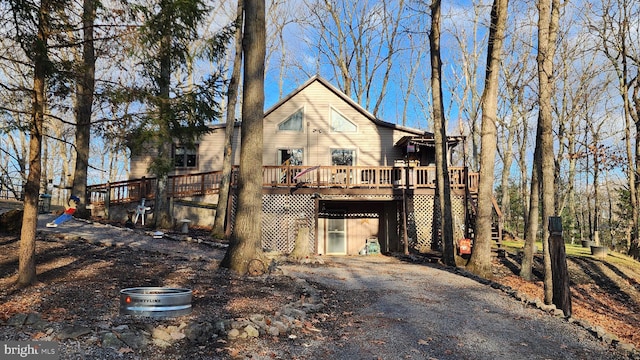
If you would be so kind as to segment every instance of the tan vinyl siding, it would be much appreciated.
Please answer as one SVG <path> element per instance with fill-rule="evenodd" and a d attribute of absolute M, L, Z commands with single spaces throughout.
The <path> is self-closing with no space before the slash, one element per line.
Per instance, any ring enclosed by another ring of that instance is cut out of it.
<path fill-rule="evenodd" d="M 199 163 L 198 172 L 204 172 L 218 170 L 222 168 L 224 157 L 224 152 L 225 130 L 223 126 L 215 129 L 212 133 L 208 134 L 202 138 L 199 144 Z M 240 136 L 240 128 L 236 127 L 234 130 L 233 147 L 233 164 L 238 166 L 239 162 Z"/>
<path fill-rule="evenodd" d="M 151 154 L 145 154 L 143 155 L 132 155 L 130 161 L 130 170 L 129 175 L 130 179 L 138 179 L 142 177 L 149 177 L 148 168 L 152 158 Z"/>
<path fill-rule="evenodd" d="M 408 133 L 379 126 L 319 82 L 314 82 L 272 112 L 265 118 L 264 127 L 265 136 L 264 141 L 263 164 L 268 165 L 277 165 L 277 150 L 285 148 L 304 148 L 304 165 L 331 165 L 330 149 L 351 149 L 356 150 L 356 165 L 367 166 L 376 166 L 393 165 L 393 160 L 402 158 L 402 152 L 393 147 L 393 143 Z M 304 110 L 303 131 L 299 133 L 278 131 L 278 124 L 300 109 L 302 106 Z M 331 131 L 331 113 L 335 110 L 357 126 L 357 133 L 340 133 Z M 320 133 L 313 130 L 320 130 Z"/>
<path fill-rule="evenodd" d="M 223 150 L 225 133 L 224 127 L 217 127 L 214 131 L 202 137 L 198 142 L 197 167 L 191 168 L 177 169 L 170 174 L 174 175 L 185 174 L 197 172 L 205 172 L 219 170 L 222 168 L 224 154 Z M 131 157 L 131 168 L 129 177 L 132 179 L 139 178 L 144 176 L 149 177 L 154 176 L 147 171 L 152 158 L 152 154 L 145 154 Z M 233 165 L 239 165 L 240 133 L 240 127 L 235 127 L 234 131 L 233 148 Z"/>
<path fill-rule="evenodd" d="M 395 143 L 404 136 L 419 134 L 419 130 L 408 131 L 388 125 L 381 125 L 373 120 L 372 116 L 358 106 L 334 92 L 332 88 L 319 80 L 315 80 L 291 95 L 268 112 L 264 120 L 263 157 L 263 165 L 278 165 L 278 154 L 280 149 L 303 149 L 303 165 L 331 165 L 331 149 L 355 149 L 356 159 L 355 166 L 393 166 L 394 160 L 403 158 L 402 150 L 394 147 Z M 199 142 L 197 169 L 179 170 L 179 173 L 216 171 L 221 169 L 223 160 L 224 126 L 216 126 L 215 132 L 204 136 Z M 355 133 L 347 132 L 343 133 L 331 131 L 331 113 L 335 110 L 358 127 Z M 278 131 L 278 125 L 300 109 L 304 111 L 302 132 L 288 131 Z M 149 157 L 138 156 L 131 159 L 131 178 L 137 178 L 147 174 Z M 235 129 L 234 143 L 234 165 L 238 165 L 241 142 L 239 125 Z"/>
<path fill-rule="evenodd" d="M 347 255 L 358 255 L 360 251 L 364 248 L 367 239 L 374 237 L 378 238 L 379 218 L 356 218 L 356 219 L 347 219 L 348 243 Z"/>

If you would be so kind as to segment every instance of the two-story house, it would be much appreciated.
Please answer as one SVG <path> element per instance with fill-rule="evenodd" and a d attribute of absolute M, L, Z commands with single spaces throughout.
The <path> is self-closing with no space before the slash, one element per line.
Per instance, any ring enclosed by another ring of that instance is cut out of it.
<path fill-rule="evenodd" d="M 266 111 L 264 116 L 263 171 L 263 248 L 286 252 L 292 251 L 300 227 L 309 228 L 309 253 L 328 254 L 359 254 L 368 239 L 377 239 L 383 252 L 402 251 L 405 240 L 415 251 L 427 251 L 440 248 L 438 234 L 438 212 L 436 204 L 434 138 L 432 133 L 381 121 L 325 80 L 316 75 Z M 173 202 L 178 206 L 186 199 L 203 203 L 217 203 L 217 184 L 222 166 L 225 123 L 213 127 L 213 132 L 202 137 L 195 148 L 174 147 L 175 173 L 170 179 Z M 477 190 L 477 174 L 468 174 L 465 167 L 450 167 L 452 202 L 456 240 L 468 236 L 473 193 Z M 140 196 L 152 197 L 153 180 L 147 172 L 151 154 L 137 154 L 131 160 L 131 181 L 110 185 L 110 201 L 136 200 Z M 233 164 L 238 165 L 241 140 L 240 125 L 235 123 Z M 200 215 L 185 215 L 200 225 L 212 225 L 212 216 L 204 216 Z M 449 160 L 453 150 L 464 138 L 452 136 L 447 138 Z M 232 227 L 235 210 L 235 196 L 230 196 L 228 222 Z M 143 185 L 134 185 L 142 177 L 146 177 Z"/>

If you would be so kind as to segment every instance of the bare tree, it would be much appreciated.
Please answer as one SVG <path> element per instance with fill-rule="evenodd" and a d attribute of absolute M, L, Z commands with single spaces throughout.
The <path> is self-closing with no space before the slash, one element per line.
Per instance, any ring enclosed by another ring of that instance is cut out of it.
<path fill-rule="evenodd" d="M 243 35 L 244 73 L 242 115 L 240 165 L 238 183 L 238 210 L 236 214 L 234 229 L 229 246 L 221 265 L 239 273 L 247 273 L 249 266 L 249 262 L 253 259 L 263 257 L 261 245 L 262 237 L 262 164 L 263 140 L 264 94 L 265 29 L 265 5 L 264 0 L 246 0 L 245 5 L 245 18 Z"/>
<path fill-rule="evenodd" d="M 238 95 L 238 87 L 241 75 L 242 47 L 243 10 L 244 6 L 243 0 L 238 0 L 235 27 L 235 51 L 232 74 L 229 83 L 227 94 L 227 105 L 223 164 L 220 185 L 220 189 L 212 233 L 213 237 L 226 238 L 225 230 L 225 226 L 231 181 L 232 168 L 233 162 L 233 147 L 232 147 L 235 124 L 235 118 L 236 106 Z"/>
<path fill-rule="evenodd" d="M 377 116 L 382 110 L 382 101 L 387 94 L 394 60 L 398 59 L 405 50 L 402 43 L 404 33 L 401 29 L 402 22 L 406 16 L 404 0 L 397 2 L 379 2 L 375 3 L 355 2 L 343 2 L 332 0 L 310 1 L 307 5 L 314 26 L 309 28 L 317 32 L 310 37 L 317 40 L 316 50 L 321 61 L 325 61 L 329 64 L 339 88 L 346 94 Z"/>
<path fill-rule="evenodd" d="M 540 126 L 538 126 L 536 133 L 536 143 L 533 158 L 533 165 L 531 173 L 529 204 L 529 210 L 525 224 L 525 242 L 523 250 L 523 256 L 521 264 L 520 275 L 524 280 L 532 280 L 532 273 L 534 249 L 539 226 L 540 206 L 540 187 L 541 145 L 538 140 L 540 137 Z"/>
<path fill-rule="evenodd" d="M 77 211 L 78 216 L 87 218 L 89 215 L 86 208 L 87 200 L 86 195 L 90 148 L 92 109 L 95 85 L 95 66 L 96 60 L 94 44 L 94 24 L 96 17 L 96 0 L 83 0 L 83 7 L 82 25 L 83 33 L 83 42 L 82 61 L 79 65 L 80 69 L 76 85 L 77 100 L 76 105 L 76 140 L 75 142 L 76 154 L 75 168 L 73 180 L 73 193 L 81 199 Z"/>
<path fill-rule="evenodd" d="M 288 36 L 286 31 L 290 26 L 302 25 L 305 21 L 304 4 L 287 1 L 271 1 L 267 3 L 266 16 L 266 23 L 267 29 L 266 38 L 265 73 L 269 72 L 271 63 L 277 63 L 272 67 L 277 71 L 278 99 L 282 98 L 285 88 L 285 81 L 287 76 L 291 74 L 290 67 L 300 67 L 299 48 Z M 290 52 L 289 49 L 293 43 L 294 50 Z"/>
<path fill-rule="evenodd" d="M 15 40 L 19 42 L 33 66 L 33 91 L 31 113 L 32 117 L 29 126 L 29 147 L 28 174 L 24 192 L 24 209 L 20 241 L 18 274 L 17 285 L 26 286 L 36 282 L 36 267 L 35 258 L 36 236 L 38 205 L 41 181 L 41 152 L 46 99 L 45 89 L 47 78 L 50 74 L 51 68 L 48 51 L 48 44 L 51 33 L 52 20 L 51 15 L 62 4 L 48 1 L 42 1 L 38 4 L 30 3 L 10 3 L 12 12 L 16 18 L 28 23 L 24 29 L 33 29 L 34 33 L 27 37 L 23 30 L 16 27 Z"/>
<path fill-rule="evenodd" d="M 482 49 L 486 41 L 479 29 L 484 19 L 482 15 L 486 8 L 485 3 L 473 1 L 469 9 L 461 14 L 456 14 L 455 18 L 470 16 L 467 22 L 452 22 L 449 30 L 455 41 L 458 50 L 453 56 L 453 61 L 456 65 L 451 68 L 450 94 L 457 102 L 460 121 L 466 120 L 469 132 L 468 137 L 470 141 L 468 161 L 471 171 L 477 171 L 479 167 L 480 137 L 480 122 L 481 90 L 478 85 L 478 76 L 483 65 L 482 57 L 484 53 Z"/>
<path fill-rule="evenodd" d="M 472 254 L 467 267 L 473 273 L 488 278 L 492 276 L 491 267 L 491 255 L 493 204 L 493 187 L 495 154 L 497 146 L 497 127 L 496 122 L 498 102 L 498 91 L 500 64 L 502 57 L 502 49 L 505 33 L 508 5 L 508 0 L 494 0 L 491 12 L 491 26 L 489 32 L 489 38 L 487 56 L 487 65 L 484 90 L 481 103 L 482 109 L 482 127 L 480 163 L 480 181 L 478 193 L 478 213 L 476 223 L 476 232 Z"/>
<path fill-rule="evenodd" d="M 543 225 L 555 212 L 555 198 L 554 193 L 555 189 L 554 172 L 555 163 L 554 159 L 553 142 L 552 97 L 554 78 L 553 70 L 556 41 L 558 29 L 560 0 L 539 0 L 537 5 L 539 10 L 538 25 L 538 57 L 539 102 L 538 133 L 539 137 L 536 141 L 539 146 L 540 163 L 539 176 L 541 192 L 541 210 Z M 549 251 L 549 229 L 544 225 L 542 233 L 544 276 L 544 300 L 546 304 L 551 304 L 553 295 L 551 269 L 551 261 Z M 533 206 L 529 210 L 533 212 Z"/>
<path fill-rule="evenodd" d="M 451 207 L 450 186 L 447 162 L 447 149 L 446 122 L 442 97 L 442 90 L 441 71 L 442 67 L 440 55 L 441 9 L 441 4 L 440 0 L 434 0 L 431 5 L 431 19 L 432 23 L 430 35 L 431 81 L 432 89 L 435 149 L 437 177 L 438 200 L 440 211 L 440 222 L 442 236 L 443 256 L 445 264 L 455 267 L 455 249 L 453 237 L 452 214 Z"/>
<path fill-rule="evenodd" d="M 529 152 L 527 148 L 530 118 L 535 102 L 531 97 L 532 91 L 529 84 L 533 82 L 534 77 L 532 51 L 532 37 L 529 31 L 528 20 L 521 20 L 525 23 L 517 22 L 511 26 L 510 40 L 505 44 L 505 54 L 502 64 L 502 90 L 500 96 L 504 115 L 499 117 L 498 122 L 498 152 L 502 165 L 500 184 L 502 191 L 500 203 L 505 222 L 505 228 L 516 232 L 518 221 L 511 218 L 517 216 L 511 212 L 511 187 L 514 186 L 511 178 L 513 162 L 517 160 L 520 167 L 520 183 L 515 184 L 522 199 L 527 199 L 528 169 L 526 165 L 530 162 L 526 158 Z M 525 209 L 524 213 L 516 215 L 526 217 L 527 213 L 525 204 L 512 204 Z M 527 10 L 512 10 L 512 13 L 527 13 Z M 522 160 L 518 159 L 516 155 L 520 155 Z"/>
<path fill-rule="evenodd" d="M 618 91 L 621 97 L 625 122 L 625 139 L 628 162 L 628 181 L 630 193 L 631 217 L 630 221 L 632 226 L 629 254 L 640 260 L 640 227 L 639 223 L 640 209 L 640 183 L 638 179 L 640 172 L 640 81 L 637 70 L 640 65 L 640 31 L 637 26 L 633 26 L 633 19 L 637 19 L 640 14 L 640 8 L 636 2 L 625 0 L 610 0 L 601 2 L 601 9 L 594 6 L 589 8 L 595 16 L 586 17 L 592 20 L 589 24 L 589 28 L 597 37 L 600 49 L 609 62 L 618 79 Z"/>

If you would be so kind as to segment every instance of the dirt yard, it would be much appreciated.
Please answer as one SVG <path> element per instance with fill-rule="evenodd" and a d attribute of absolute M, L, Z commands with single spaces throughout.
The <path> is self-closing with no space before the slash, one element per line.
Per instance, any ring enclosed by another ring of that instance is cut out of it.
<path fill-rule="evenodd" d="M 633 344 L 636 348 L 640 348 L 640 264 L 626 256 L 615 252 L 609 252 L 605 260 L 588 256 L 584 257 L 568 257 L 567 262 L 571 280 L 570 285 L 571 289 L 573 317 L 587 321 L 595 326 L 599 326 L 616 335 L 623 341 Z M 528 294 L 533 297 L 543 299 L 543 286 L 540 276 L 542 257 L 537 255 L 537 270 L 538 280 L 534 282 L 526 282 L 516 275 L 519 271 L 519 258 L 515 256 L 494 262 L 495 281 Z"/>
<path fill-rule="evenodd" d="M 67 237 L 58 233 L 40 233 L 37 244 L 38 284 L 25 289 L 15 288 L 19 242 L 15 235 L 0 234 L 0 340 L 59 340 L 54 335 L 66 331 L 67 335 L 61 343 L 65 358 L 198 359 L 293 359 L 314 358 L 305 356 L 305 349 L 325 342 L 340 343 L 362 325 L 363 320 L 353 313 L 372 304 L 378 295 L 365 291 L 347 291 L 311 282 L 298 281 L 288 276 L 236 276 L 216 266 L 224 250 L 192 242 L 178 246 L 207 254 L 211 256 L 191 256 L 186 253 L 170 255 L 163 251 L 117 245 L 105 246 Z M 634 262 L 617 265 L 591 258 L 577 258 L 568 260 L 572 281 L 573 315 L 616 335 L 620 341 L 640 347 L 640 266 Z M 118 293 L 120 289 L 141 286 L 185 287 L 193 290 L 193 313 L 177 319 L 133 318 L 119 315 Z M 525 282 L 516 277 L 518 259 L 513 255 L 494 262 L 495 281 L 524 293 L 542 297 L 542 282 Z M 285 318 L 291 320 L 279 333 L 271 334 L 262 330 L 254 339 L 240 330 L 238 339 L 231 340 L 228 335 L 231 328 L 245 329 L 249 319 L 273 324 L 283 322 Z M 285 316 L 283 306 L 294 303 L 301 309 L 318 303 L 322 304 L 322 311 L 310 311 L 305 314 Z M 155 336 L 161 329 L 170 334 L 164 343 Z M 471 358 L 444 352 L 440 359 Z M 27 316 L 27 320 L 19 325 L 12 325 L 18 315 Z M 414 257 L 414 262 L 432 263 L 430 258 Z M 417 353 L 402 358 L 432 358 Z M 332 265 L 308 264 L 311 270 Z M 427 346 L 431 338 L 418 339 L 419 344 Z M 29 314 L 36 314 L 31 327 L 28 323 Z M 383 346 L 387 340 L 380 339 L 376 346 Z M 191 341 L 180 341 L 186 336 Z M 245 325 L 235 327 L 234 322 Z"/>

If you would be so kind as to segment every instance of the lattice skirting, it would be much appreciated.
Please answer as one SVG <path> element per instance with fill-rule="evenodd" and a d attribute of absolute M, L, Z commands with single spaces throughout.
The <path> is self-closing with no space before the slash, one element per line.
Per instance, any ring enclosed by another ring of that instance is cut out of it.
<path fill-rule="evenodd" d="M 439 207 L 436 205 L 437 197 L 432 195 L 414 195 L 413 197 L 409 197 L 408 206 L 407 228 L 410 239 L 410 247 L 419 252 L 426 252 L 432 250 L 439 250 L 442 248 L 441 237 L 439 233 L 440 223 L 440 214 Z M 454 229 L 454 241 L 464 237 L 465 211 L 464 196 L 452 195 L 451 198 L 452 213 Z"/>
<path fill-rule="evenodd" d="M 288 254 L 294 249 L 296 237 L 299 229 L 303 227 L 309 227 L 309 236 L 308 251 L 313 252 L 315 248 L 315 201 L 310 194 L 295 195 L 277 194 L 264 194 L 263 199 L 262 234 L 262 243 L 263 249 L 267 250 L 280 252 Z M 235 216 L 237 208 L 237 195 L 234 195 L 232 200 L 231 225 L 231 231 L 233 231 L 233 225 L 235 221 Z"/>
<path fill-rule="evenodd" d="M 309 251 L 315 250 L 315 202 L 310 194 L 293 195 L 273 194 L 263 195 L 263 216 L 262 220 L 263 230 L 263 248 L 271 250 L 286 253 L 290 253 L 294 248 L 297 235 L 300 228 L 305 227 L 309 228 Z"/>
<path fill-rule="evenodd" d="M 309 227 L 309 236 L 308 249 L 311 253 L 316 249 L 315 218 L 315 201 L 310 194 L 264 194 L 263 198 L 262 243 L 264 249 L 285 253 L 289 253 L 293 250 L 298 230 L 303 227 Z M 414 251 L 423 252 L 441 249 L 440 237 L 438 233 L 439 223 L 439 211 L 435 205 L 436 197 L 432 195 L 415 195 L 408 198 L 407 207 L 407 232 L 410 239 L 410 246 Z M 465 212 L 464 196 L 452 196 L 452 210 L 454 226 L 454 241 L 464 237 Z M 237 194 L 232 197 L 231 225 L 234 223 L 237 206 Z M 397 215 L 397 241 L 401 242 L 402 226 L 400 210 Z M 377 201 L 383 200 L 399 202 L 398 209 L 402 209 L 401 199 L 387 198 L 376 198 Z M 343 199 L 349 199 L 348 195 Z"/>

